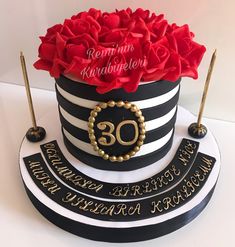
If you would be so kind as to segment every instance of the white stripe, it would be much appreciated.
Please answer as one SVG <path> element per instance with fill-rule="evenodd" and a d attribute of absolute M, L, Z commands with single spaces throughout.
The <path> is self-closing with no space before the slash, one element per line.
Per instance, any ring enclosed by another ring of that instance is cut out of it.
<path fill-rule="evenodd" d="M 146 131 L 150 131 L 158 128 L 161 127 L 170 121 L 173 117 L 176 112 L 177 108 L 177 106 L 176 106 L 166 114 L 161 117 L 148 121 L 145 122 L 146 126 Z"/>
<path fill-rule="evenodd" d="M 165 145 L 170 139 L 172 135 L 173 131 L 173 128 L 170 132 L 163 137 L 153 142 L 145 144 L 140 148 L 140 151 L 136 153 L 135 157 L 146 155 L 151 153 L 159 149 Z M 93 149 L 90 143 L 87 143 L 76 138 L 72 135 L 65 129 L 63 127 L 63 131 L 67 139 L 75 146 L 83 151 L 87 153 L 95 156 L 99 156 L 97 152 L 93 150 Z"/>
<path fill-rule="evenodd" d="M 176 95 L 179 89 L 179 85 L 175 87 L 175 88 L 168 92 L 157 97 L 147 99 L 138 101 L 132 101 L 133 104 L 137 105 L 140 109 L 144 109 L 156 106 L 164 103 L 168 101 Z M 72 103 L 83 107 L 93 109 L 99 102 L 91 100 L 84 99 L 73 95 L 67 92 L 63 89 L 57 84 L 56 87 L 60 94 L 66 99 Z"/>
<path fill-rule="evenodd" d="M 177 108 L 177 106 L 176 106 L 166 114 L 164 116 L 148 121 L 145 122 L 146 126 L 146 131 L 149 131 L 160 127 L 164 125 L 171 120 L 175 113 Z M 84 130 L 88 131 L 88 122 L 85 121 L 80 119 L 73 116 L 62 108 L 63 107 L 59 106 L 62 116 L 70 123 L 76 127 Z"/>
<path fill-rule="evenodd" d="M 59 106 L 60 111 L 63 117 L 71 124 L 78 128 L 88 131 L 88 122 L 84 121 L 85 120 L 80 120 L 80 119 L 73 116 L 62 108 L 63 107 Z"/>

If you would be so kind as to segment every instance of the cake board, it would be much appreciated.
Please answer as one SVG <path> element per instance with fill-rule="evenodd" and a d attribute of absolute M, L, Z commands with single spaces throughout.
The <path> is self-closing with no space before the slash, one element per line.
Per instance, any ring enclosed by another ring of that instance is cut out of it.
<path fill-rule="evenodd" d="M 215 139 L 209 129 L 207 136 L 200 141 L 198 152 L 214 157 L 216 160 L 207 178 L 196 195 L 179 205 L 169 211 L 165 210 L 164 214 L 153 215 L 150 217 L 138 215 L 138 208 L 136 208 L 136 218 L 129 215 L 116 220 L 115 217 L 109 217 L 108 219 L 101 215 L 92 217 L 87 216 L 86 210 L 82 213 L 78 213 L 73 210 L 75 205 L 70 208 L 63 206 L 53 199 L 57 193 L 55 187 L 54 194 L 45 194 L 45 187 L 38 185 L 36 180 L 30 175 L 23 158 L 31 156 L 35 154 L 41 154 L 43 161 L 52 175 L 68 190 L 76 193 L 75 189 L 60 179 L 51 169 L 42 153 L 40 145 L 56 140 L 61 151 L 68 162 L 79 172 L 99 181 L 106 183 L 118 184 L 123 183 L 137 183 L 138 181 L 147 179 L 161 172 L 172 160 L 183 138 L 185 138 L 196 141 L 188 136 L 187 131 L 188 126 L 195 121 L 195 116 L 183 108 L 178 106 L 178 112 L 174 138 L 172 148 L 166 156 L 157 162 L 144 168 L 126 172 L 108 171 L 100 170 L 86 165 L 74 158 L 67 150 L 63 142 L 57 109 L 47 114 L 39 121 L 39 125 L 43 126 L 47 131 L 47 135 L 45 139 L 39 143 L 30 143 L 24 137 L 20 150 L 20 170 L 27 194 L 36 208 L 50 221 L 61 228 L 79 236 L 98 241 L 115 242 L 130 242 L 146 240 L 162 236 L 178 229 L 191 221 L 205 208 L 211 197 L 217 181 L 220 169 L 220 155 L 218 146 Z M 159 194 L 126 200 L 122 198 L 115 199 L 105 198 L 102 193 L 95 195 L 87 194 L 78 189 L 79 194 L 89 198 L 100 201 L 126 204 L 130 202 L 134 203 L 136 200 L 153 201 L 154 196 L 162 196 Z M 179 183 L 161 193 L 166 193 L 174 189 Z M 186 177 L 182 177 L 182 182 Z M 67 197 L 68 201 L 72 198 Z M 124 210 L 120 213 L 125 214 Z"/>

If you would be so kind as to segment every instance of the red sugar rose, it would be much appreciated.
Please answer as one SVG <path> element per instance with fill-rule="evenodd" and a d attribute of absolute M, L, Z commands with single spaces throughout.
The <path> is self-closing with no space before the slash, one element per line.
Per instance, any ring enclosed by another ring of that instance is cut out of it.
<path fill-rule="evenodd" d="M 140 81 L 150 81 L 167 80 L 173 82 L 177 80 L 181 77 L 191 77 L 195 79 L 198 77 L 197 69 L 206 50 L 204 46 L 193 41 L 194 35 L 189 29 L 188 24 L 180 27 L 175 24 L 170 25 L 165 19 L 163 15 L 150 14 L 150 10 L 144 10 L 140 8 L 133 12 L 130 8 L 123 10 L 117 10 L 111 13 L 103 12 L 92 8 L 88 11 L 82 12 L 65 20 L 63 24 L 58 24 L 48 29 L 46 35 L 40 38 L 41 42 L 39 49 L 39 60 L 33 64 L 35 68 L 49 71 L 51 76 L 57 78 L 62 74 L 74 77 L 97 87 L 98 93 L 105 93 L 113 89 L 119 88 L 123 88 L 128 92 L 134 92 L 137 88 Z"/>

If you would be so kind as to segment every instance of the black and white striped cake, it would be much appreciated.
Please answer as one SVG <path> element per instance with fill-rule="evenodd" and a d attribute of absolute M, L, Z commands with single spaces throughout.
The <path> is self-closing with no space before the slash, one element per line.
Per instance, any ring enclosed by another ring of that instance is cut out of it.
<path fill-rule="evenodd" d="M 177 112 L 177 104 L 179 96 L 180 86 L 180 79 L 174 83 L 166 81 L 151 82 L 140 84 L 136 92 L 132 93 L 128 93 L 121 89 L 116 89 L 104 94 L 97 93 L 94 86 L 74 81 L 62 75 L 56 82 L 56 91 L 64 141 L 68 151 L 78 159 L 86 164 L 99 169 L 108 170 L 130 171 L 136 169 L 152 164 L 165 156 L 171 147 L 174 134 L 174 128 Z M 140 127 L 137 117 L 130 111 L 124 108 L 115 106 L 110 108 L 105 108 L 93 122 L 96 138 L 96 142 L 101 150 L 102 156 L 91 144 L 91 137 L 88 132 L 89 128 L 88 122 L 92 113 L 96 106 L 103 102 L 128 102 L 141 110 L 141 114 L 144 117 L 145 137 L 140 147 L 136 148 L 136 143 L 140 143 L 136 140 L 135 125 L 136 121 Z M 125 160 L 125 154 L 129 154 L 133 148 L 138 151 L 132 157 Z M 103 128 L 96 129 L 99 121 L 103 121 Z M 108 159 L 108 157 L 115 157 L 115 160 Z M 108 155 L 105 160 L 104 153 Z M 98 142 L 99 135 L 101 141 Z M 117 136 L 119 134 L 119 143 Z M 117 132 L 118 127 L 120 133 Z"/>

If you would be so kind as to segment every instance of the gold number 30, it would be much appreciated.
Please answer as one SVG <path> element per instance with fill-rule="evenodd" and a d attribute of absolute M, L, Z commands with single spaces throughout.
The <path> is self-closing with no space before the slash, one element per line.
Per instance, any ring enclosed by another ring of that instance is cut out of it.
<path fill-rule="evenodd" d="M 138 140 L 139 132 L 138 126 L 136 122 L 133 120 L 125 120 L 121 122 L 120 122 L 117 127 L 116 130 L 116 138 L 112 133 L 114 132 L 115 128 L 114 124 L 110 122 L 107 121 L 101 122 L 97 124 L 97 128 L 101 130 L 104 130 L 108 127 L 109 129 L 107 133 L 107 131 L 103 131 L 102 134 L 102 135 L 104 135 L 98 139 L 98 142 L 102 145 L 106 146 L 110 146 L 114 144 L 116 141 L 117 140 L 121 145 L 128 146 L 132 145 Z M 122 126 L 127 125 L 127 124 L 135 126 L 134 127 L 135 131 L 135 135 L 132 141 L 123 141 L 120 134 Z M 108 136 L 110 139 L 110 141 L 108 143 L 106 137 L 104 137 L 104 136 Z"/>

